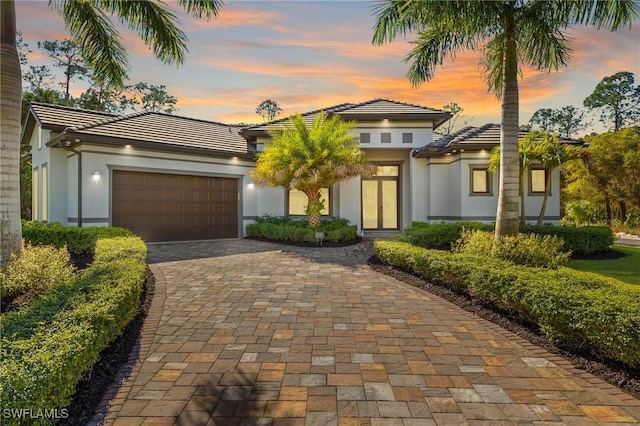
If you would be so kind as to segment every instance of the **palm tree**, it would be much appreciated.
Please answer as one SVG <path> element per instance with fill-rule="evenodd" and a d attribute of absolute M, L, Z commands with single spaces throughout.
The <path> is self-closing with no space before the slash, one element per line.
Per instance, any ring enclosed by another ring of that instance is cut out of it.
<path fill-rule="evenodd" d="M 535 141 L 543 137 L 541 132 L 530 131 L 526 136 L 519 141 L 518 146 L 519 184 L 520 206 L 520 225 L 526 225 L 526 215 L 525 202 L 526 196 L 524 184 L 524 176 L 534 161 L 538 159 L 539 153 L 538 143 Z M 501 160 L 501 148 L 498 146 L 492 150 L 489 162 L 489 171 L 494 174 L 499 172 Z"/>
<path fill-rule="evenodd" d="M 559 142 L 557 135 L 553 134 L 545 134 L 543 139 L 537 146 L 537 158 L 544 169 L 545 175 L 545 190 L 540 212 L 537 221 L 538 226 L 542 225 L 546 209 L 549 194 L 551 190 L 551 179 L 553 170 L 561 166 L 576 157 L 573 151 L 566 145 Z"/>
<path fill-rule="evenodd" d="M 114 15 L 136 32 L 157 57 L 165 63 L 178 65 L 183 62 L 187 51 L 187 37 L 179 27 L 175 14 L 162 2 L 146 0 L 133 1 L 73 0 L 50 0 L 49 4 L 60 13 L 75 42 L 80 46 L 87 65 L 93 72 L 95 81 L 108 87 L 122 88 L 128 65 L 127 56 L 117 29 L 109 19 L 109 15 Z M 10 253 L 20 250 L 21 229 L 20 225 L 19 178 L 21 87 L 21 73 L 16 44 L 16 17 L 14 0 L 1 0 L 0 4 L 1 40 L 0 64 L 1 68 L 0 106 L 2 119 L 0 150 L 0 264 L 6 263 Z M 197 18 L 210 18 L 217 15 L 222 0 L 176 0 L 187 13 Z"/>
<path fill-rule="evenodd" d="M 255 169 L 250 175 L 260 185 L 274 187 L 282 187 L 288 190 L 294 189 L 303 192 L 308 198 L 306 212 L 309 217 L 309 227 L 314 228 L 320 224 L 320 214 L 325 206 L 321 197 L 321 189 L 330 187 L 335 183 L 358 176 L 369 176 L 375 173 L 376 167 L 366 161 L 359 144 L 351 132 L 355 127 L 355 123 L 343 121 L 338 115 L 328 116 L 322 112 L 316 116 L 308 129 L 301 115 L 290 116 L 290 125 L 282 129 L 269 130 L 272 138 L 258 158 Z"/>
<path fill-rule="evenodd" d="M 574 25 L 591 25 L 612 30 L 628 25 L 640 14 L 640 7 L 635 0 L 600 1 L 596 0 L 523 0 L 477 1 L 472 0 L 448 1 L 386 0 L 375 7 L 376 19 L 373 42 L 379 45 L 394 40 L 398 34 L 404 35 L 418 33 L 413 48 L 404 60 L 412 63 L 407 74 L 414 87 L 433 77 L 436 65 L 441 65 L 446 57 L 453 57 L 462 50 L 482 51 L 485 78 L 489 89 L 502 99 L 500 183 L 495 235 L 497 239 L 518 232 L 518 129 L 519 122 L 518 75 L 520 66 L 529 66 L 549 72 L 567 64 L 571 51 L 568 38 L 564 31 Z"/>

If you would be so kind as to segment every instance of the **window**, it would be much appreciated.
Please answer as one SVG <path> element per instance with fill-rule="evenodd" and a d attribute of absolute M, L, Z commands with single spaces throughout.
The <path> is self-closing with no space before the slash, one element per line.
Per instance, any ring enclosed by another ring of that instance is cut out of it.
<path fill-rule="evenodd" d="M 38 200 L 39 202 L 39 172 L 38 168 L 34 168 L 32 174 L 32 220 L 36 221 L 39 220 L 39 205 Z"/>
<path fill-rule="evenodd" d="M 381 133 L 381 143 L 391 143 L 391 133 Z"/>
<path fill-rule="evenodd" d="M 308 202 L 308 198 L 305 193 L 297 190 L 290 190 L 289 192 L 288 215 L 306 215 L 305 210 Z M 329 188 L 322 188 L 320 192 L 321 194 L 321 199 L 325 201 L 324 206 L 325 207 L 321 213 L 321 215 L 325 216 L 329 215 L 330 207 Z"/>
<path fill-rule="evenodd" d="M 413 143 L 413 133 L 402 133 L 402 142 L 406 144 L 410 144 Z"/>
<path fill-rule="evenodd" d="M 544 194 L 546 187 L 546 174 L 544 169 L 530 169 L 529 180 L 529 194 Z"/>
<path fill-rule="evenodd" d="M 41 215 L 40 219 L 44 221 L 48 221 L 48 170 L 47 165 L 42 165 L 41 171 L 42 181 L 42 185 L 41 190 L 42 194 L 41 203 Z"/>
<path fill-rule="evenodd" d="M 469 195 L 492 195 L 492 189 L 491 176 L 487 168 L 476 168 L 472 167 L 470 171 L 470 180 L 471 178 L 470 186 L 471 190 Z"/>
<path fill-rule="evenodd" d="M 369 144 L 370 142 L 370 133 L 360 133 L 360 143 L 363 144 Z"/>

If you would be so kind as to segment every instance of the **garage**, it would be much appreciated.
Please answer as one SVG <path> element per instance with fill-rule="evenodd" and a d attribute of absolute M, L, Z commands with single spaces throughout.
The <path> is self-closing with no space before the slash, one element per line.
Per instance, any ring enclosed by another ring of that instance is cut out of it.
<path fill-rule="evenodd" d="M 114 170 L 112 177 L 112 225 L 127 228 L 139 235 L 147 242 L 203 240 L 226 238 L 236 238 L 238 234 L 238 179 L 232 178 Z"/>

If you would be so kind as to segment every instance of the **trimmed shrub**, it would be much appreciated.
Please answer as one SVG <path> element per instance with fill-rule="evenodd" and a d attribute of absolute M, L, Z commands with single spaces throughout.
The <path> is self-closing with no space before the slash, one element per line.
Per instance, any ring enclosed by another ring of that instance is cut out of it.
<path fill-rule="evenodd" d="M 101 350 L 122 333 L 123 329 L 137 313 L 146 271 L 146 247 L 138 237 L 119 238 L 115 243 L 99 239 L 95 249 L 95 260 L 89 268 L 82 271 L 66 285 L 56 286 L 43 294 L 29 305 L 18 311 L 3 314 L 0 326 L 0 357 L 3 361 L 0 367 L 0 406 L 4 409 L 16 409 L 29 408 L 33 410 L 65 407 L 74 393 L 77 382 L 92 368 Z M 50 420 L 38 419 L 35 424 L 50 424 Z M 22 424 L 34 424 L 32 419 L 24 419 Z"/>
<path fill-rule="evenodd" d="M 532 234 L 520 234 L 513 236 L 506 236 L 499 241 L 496 241 L 493 233 L 485 231 L 473 230 L 463 232 L 461 237 L 454 245 L 452 250 L 456 253 L 462 253 L 478 255 L 488 255 L 492 257 L 512 262 L 524 266 L 556 269 L 568 262 L 571 252 L 563 252 L 563 241 L 556 236 Z"/>
<path fill-rule="evenodd" d="M 53 222 L 42 222 L 22 221 L 22 231 L 24 240 L 31 244 L 37 244 L 52 245 L 58 247 L 62 247 L 66 246 L 70 253 L 79 254 L 94 253 L 96 241 L 101 238 L 128 237 L 135 236 L 132 232 L 124 228 L 112 227 L 74 227 L 64 226 L 59 223 Z"/>
<path fill-rule="evenodd" d="M 246 226 L 246 233 L 248 237 L 261 238 L 279 241 L 286 241 L 316 243 L 315 232 L 325 232 L 325 240 L 335 242 L 354 240 L 357 236 L 357 227 L 354 225 L 350 225 L 348 220 L 339 218 L 322 220 L 320 225 L 317 229 L 312 229 L 308 227 L 307 221 L 296 219 L 268 216 L 263 216 L 257 219 L 256 223 Z"/>
<path fill-rule="evenodd" d="M 8 266 L 4 271 L 0 269 L 0 290 L 2 298 L 14 298 L 19 296 L 23 297 L 22 304 L 29 300 L 56 285 L 65 283 L 71 279 L 75 269 L 69 263 L 70 257 L 66 247 L 58 248 L 51 246 L 32 246 L 27 243 L 18 254 L 12 254 Z"/>
<path fill-rule="evenodd" d="M 607 251 L 613 243 L 614 236 L 611 230 L 606 227 L 587 226 L 583 227 L 557 226 L 532 226 L 528 225 L 520 229 L 521 233 L 528 234 L 551 235 L 561 238 L 564 242 L 563 249 L 578 254 L 589 254 L 600 251 Z M 413 222 L 411 226 L 405 229 L 401 235 L 394 240 L 406 242 L 425 248 L 444 248 L 449 249 L 461 236 L 463 230 L 473 230 L 494 231 L 494 225 L 477 222 L 462 222 L 429 224 L 422 222 Z"/>
<path fill-rule="evenodd" d="M 520 230 L 524 233 L 534 233 L 540 235 L 553 235 L 561 238 L 564 242 L 564 250 L 571 251 L 577 254 L 589 254 L 601 251 L 605 251 L 609 250 L 614 241 L 614 235 L 611 229 L 605 226 L 585 226 L 581 227 L 561 226 L 537 226 L 527 225 Z"/>
<path fill-rule="evenodd" d="M 484 230 L 488 231 L 493 229 L 493 225 L 476 222 L 469 222 L 439 223 L 430 224 L 422 222 L 413 222 L 410 226 L 405 229 L 401 235 L 395 238 L 396 240 L 410 243 L 414 245 L 426 248 L 450 249 L 453 244 L 461 237 L 463 230 Z"/>
<path fill-rule="evenodd" d="M 468 292 L 539 326 L 541 331 L 562 344 L 575 348 L 588 347 L 606 357 L 636 368 L 640 364 L 640 290 L 616 280 L 589 273 L 579 272 L 563 268 L 556 270 L 525 267 L 501 260 L 478 255 L 458 254 L 420 248 L 403 242 L 376 240 L 374 244 L 374 251 L 381 260 L 394 266 L 405 269 L 432 282 Z"/>

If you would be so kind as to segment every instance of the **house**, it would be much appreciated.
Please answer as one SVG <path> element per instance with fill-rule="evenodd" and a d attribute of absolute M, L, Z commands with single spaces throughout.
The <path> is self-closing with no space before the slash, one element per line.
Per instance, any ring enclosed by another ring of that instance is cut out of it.
<path fill-rule="evenodd" d="M 288 118 L 265 124 L 245 127 L 154 112 L 119 115 L 34 103 L 24 126 L 22 143 L 31 145 L 33 172 L 33 219 L 80 226 L 123 226 L 131 229 L 148 241 L 177 241 L 243 237 L 245 226 L 261 215 L 303 215 L 306 199 L 302 193 L 276 188 L 256 187 L 249 176 L 257 156 L 269 139 L 268 129 L 286 125 Z M 377 175 L 365 179 L 355 178 L 323 190 L 327 208 L 322 214 L 347 218 L 366 233 L 396 232 L 416 221 L 495 220 L 498 192 L 498 179 L 487 171 L 490 150 L 499 143 L 499 125 L 490 124 L 477 128 L 468 127 L 450 135 L 441 135 L 434 131 L 451 117 L 446 111 L 384 99 L 377 99 L 357 104 L 342 104 L 302 114 L 309 123 L 322 111 L 357 122 L 355 134 L 369 161 L 379 166 Z M 533 167 L 528 176 L 527 208 L 533 221 L 537 216 L 544 192 L 544 173 Z M 559 221 L 559 174 L 557 170 L 552 174 L 552 187 L 546 212 L 546 221 Z"/>

